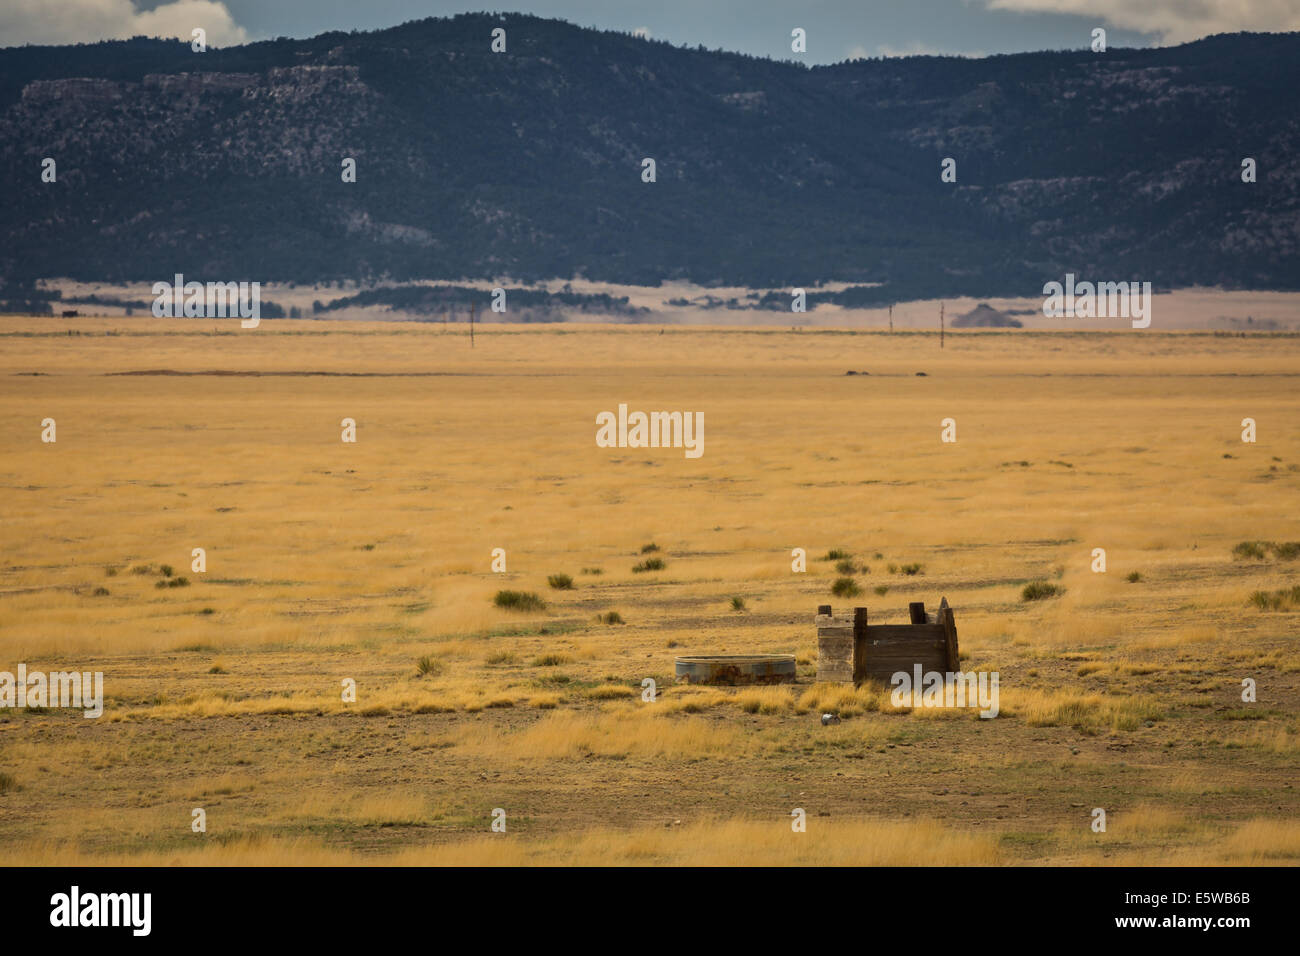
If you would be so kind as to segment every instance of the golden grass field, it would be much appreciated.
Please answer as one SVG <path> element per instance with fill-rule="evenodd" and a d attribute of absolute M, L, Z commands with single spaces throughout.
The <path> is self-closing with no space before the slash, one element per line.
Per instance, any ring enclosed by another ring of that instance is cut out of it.
<path fill-rule="evenodd" d="M 1299 606 L 1260 609 L 1251 597 L 1300 585 L 1300 559 L 1233 557 L 1239 541 L 1300 541 L 1300 337 L 1141 332 L 949 334 L 942 352 L 935 334 L 593 326 L 480 326 L 472 350 L 464 326 L 274 321 L 245 332 L 229 321 L 1 318 L 0 668 L 103 670 L 106 712 L 0 710 L 0 852 L 12 863 L 1255 864 L 1300 863 Z M 815 684 L 817 605 L 868 605 L 874 623 L 905 622 L 909 600 L 954 606 L 964 667 L 1001 673 L 1001 715 L 891 708 L 886 692 Z M 623 402 L 635 409 L 704 411 L 706 450 L 596 448 L 594 416 Z M 800 683 L 762 690 L 674 686 L 675 654 L 794 652 Z M 860 597 L 833 598 L 831 548 L 853 553 Z M 547 610 L 521 613 L 493 606 L 500 588 L 538 593 Z M 1041 578 L 1065 593 L 1025 603 L 1022 586 Z M 652 541 L 666 568 L 632 573 Z M 958 442 L 940 443 L 940 419 L 956 419 Z M 190 586 L 157 588 L 165 564 Z M 356 419 L 358 443 L 340 442 L 341 419 Z M 490 572 L 491 549 L 506 549 L 508 573 Z M 1242 418 L 1257 420 L 1258 443 L 1241 442 Z M 794 547 L 807 549 L 808 573 L 791 573 Z M 659 701 L 641 702 L 642 678 L 658 681 Z M 57 420 L 57 443 L 40 442 L 42 419 Z M 1090 571 L 1094 547 L 1107 549 L 1108 572 Z M 207 572 L 189 570 L 194 547 L 207 549 Z M 492 809 L 507 811 L 507 833 L 490 832 Z M 571 574 L 574 590 L 551 590 L 548 575 Z M 794 807 L 807 810 L 807 833 L 791 832 Z M 207 833 L 191 832 L 194 807 L 206 809 Z M 1107 809 L 1107 832 L 1091 831 L 1094 807 Z M 1258 702 L 1241 702 L 1246 677 L 1258 682 Z M 341 701 L 343 679 L 357 681 L 357 703 Z"/>

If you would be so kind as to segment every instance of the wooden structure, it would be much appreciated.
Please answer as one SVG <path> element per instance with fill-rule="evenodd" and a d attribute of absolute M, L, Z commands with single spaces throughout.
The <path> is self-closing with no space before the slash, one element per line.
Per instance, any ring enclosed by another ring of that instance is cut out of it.
<path fill-rule="evenodd" d="M 819 606 L 817 615 L 818 645 L 817 681 L 859 683 L 872 680 L 888 685 L 894 673 L 903 671 L 911 675 L 918 664 L 924 672 L 956 673 L 959 669 L 959 649 L 953 613 L 944 597 L 937 612 L 926 613 L 923 601 L 909 604 L 910 623 L 903 625 L 869 625 L 867 607 L 855 608 L 851 616 L 835 616 L 830 605 Z"/>

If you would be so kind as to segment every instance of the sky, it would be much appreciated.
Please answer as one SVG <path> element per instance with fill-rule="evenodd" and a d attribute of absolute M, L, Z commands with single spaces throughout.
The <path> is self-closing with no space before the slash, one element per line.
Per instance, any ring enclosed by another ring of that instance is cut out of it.
<path fill-rule="evenodd" d="M 921 54 L 985 55 L 1039 50 L 1088 48 L 1093 28 L 1104 27 L 1109 47 L 1172 45 L 1218 33 L 1243 31 L 1300 31 L 1300 0 L 636 0 L 494 0 L 503 12 L 521 12 L 567 20 L 578 25 L 645 33 L 675 44 L 718 48 L 783 59 L 792 58 L 790 32 L 797 27 L 807 31 L 807 53 L 797 58 L 810 63 L 831 63 L 851 58 Z M 189 38 L 193 27 L 203 26 L 210 45 L 218 47 L 279 36 L 306 37 L 329 30 L 378 29 L 415 19 L 486 9 L 472 0 L 0 0 L 0 46 L 84 42 L 141 35 Z"/>

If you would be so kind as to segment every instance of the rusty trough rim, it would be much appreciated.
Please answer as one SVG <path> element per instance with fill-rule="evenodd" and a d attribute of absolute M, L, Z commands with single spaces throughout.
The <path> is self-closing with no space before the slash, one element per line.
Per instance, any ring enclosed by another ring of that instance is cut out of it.
<path fill-rule="evenodd" d="M 701 663 L 722 662 L 727 663 L 750 662 L 786 662 L 795 660 L 795 654 L 753 654 L 731 655 L 725 654 L 721 655 L 703 655 L 681 656 L 675 658 L 675 663 Z"/>

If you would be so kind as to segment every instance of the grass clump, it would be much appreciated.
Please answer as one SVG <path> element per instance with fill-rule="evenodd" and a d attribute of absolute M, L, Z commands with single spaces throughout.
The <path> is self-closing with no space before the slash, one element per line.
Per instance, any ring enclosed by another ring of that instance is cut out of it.
<path fill-rule="evenodd" d="M 650 558 L 632 567 L 633 573 L 639 573 L 662 570 L 666 567 L 666 563 L 660 558 Z"/>
<path fill-rule="evenodd" d="M 494 603 L 497 607 L 509 610 L 526 611 L 538 611 L 545 610 L 546 604 L 540 597 L 531 592 L 527 592 L 507 590 L 501 590 L 494 596 Z"/>
<path fill-rule="evenodd" d="M 645 554 L 657 552 L 661 549 L 659 547 L 656 543 L 652 542 L 641 547 L 640 552 L 641 554 Z"/>
<path fill-rule="evenodd" d="M 417 659 L 417 670 L 418 676 L 438 676 L 442 674 L 445 668 L 444 663 L 429 655 L 424 655 Z"/>
<path fill-rule="evenodd" d="M 1300 606 L 1300 586 L 1296 586 L 1289 589 L 1280 589 L 1272 592 L 1260 590 L 1253 593 L 1250 599 L 1251 603 L 1262 610 L 1285 611 L 1295 609 Z"/>
<path fill-rule="evenodd" d="M 1266 542 L 1260 541 L 1244 541 L 1239 543 L 1233 548 L 1232 553 L 1234 558 L 1263 560 L 1267 557 L 1266 546 Z"/>
<path fill-rule="evenodd" d="M 624 624 L 625 622 L 621 615 L 618 611 L 609 611 L 602 615 L 597 615 L 597 620 L 607 625 L 615 625 Z"/>
<path fill-rule="evenodd" d="M 1050 598 L 1063 593 L 1063 589 L 1046 581 L 1032 581 L 1025 585 L 1021 593 L 1021 601 L 1028 602 Z"/>
<path fill-rule="evenodd" d="M 1142 576 L 1138 571 L 1133 571 L 1127 575 L 1126 580 L 1130 583 L 1137 583 L 1142 580 Z"/>
<path fill-rule="evenodd" d="M 1270 553 L 1277 560 L 1294 560 L 1300 556 L 1300 542 L 1281 542 L 1257 540 L 1239 542 L 1232 550 L 1233 557 L 1239 559 L 1250 559 L 1264 561 Z"/>
<path fill-rule="evenodd" d="M 862 592 L 852 577 L 840 577 L 833 584 L 831 590 L 832 594 L 837 597 L 854 597 Z"/>
<path fill-rule="evenodd" d="M 909 563 L 901 566 L 900 570 L 904 575 L 913 576 L 923 573 L 924 567 L 921 563 Z"/>
<path fill-rule="evenodd" d="M 842 561 L 849 560 L 854 556 L 850 552 L 840 549 L 833 549 L 828 551 L 822 560 L 827 561 Z"/>
<path fill-rule="evenodd" d="M 513 652 L 505 651 L 500 651 L 490 654 L 486 659 L 487 665 L 499 665 L 512 664 L 517 661 L 517 657 Z"/>
<path fill-rule="evenodd" d="M 571 658 L 563 654 L 555 653 L 552 653 L 536 657 L 532 662 L 532 666 L 537 667 L 550 667 L 559 666 L 570 662 Z"/>
<path fill-rule="evenodd" d="M 548 576 L 548 584 L 552 589 L 559 590 L 570 590 L 574 589 L 573 578 L 567 574 L 556 574 Z"/>
<path fill-rule="evenodd" d="M 746 605 L 744 599 L 738 596 L 733 596 L 731 600 L 731 606 L 734 611 L 742 611 L 746 610 Z"/>

